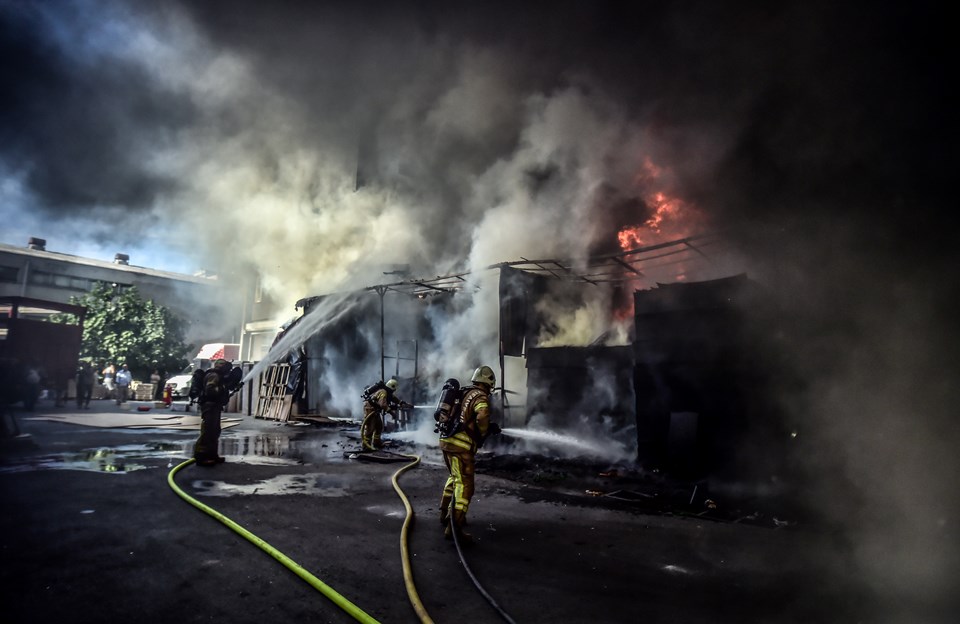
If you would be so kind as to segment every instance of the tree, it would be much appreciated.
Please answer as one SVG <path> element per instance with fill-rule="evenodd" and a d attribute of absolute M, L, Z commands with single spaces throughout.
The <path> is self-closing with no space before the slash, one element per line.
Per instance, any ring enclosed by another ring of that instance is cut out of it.
<path fill-rule="evenodd" d="M 190 348 L 184 341 L 186 322 L 168 309 L 149 300 L 144 300 L 134 286 L 118 293 L 110 284 L 100 283 L 89 293 L 81 297 L 71 297 L 71 303 L 86 307 L 80 358 L 89 359 L 96 363 L 109 360 L 119 367 L 123 363 L 127 363 L 135 379 L 147 381 L 154 368 L 169 372 L 179 371 L 187 365 L 186 355 Z"/>

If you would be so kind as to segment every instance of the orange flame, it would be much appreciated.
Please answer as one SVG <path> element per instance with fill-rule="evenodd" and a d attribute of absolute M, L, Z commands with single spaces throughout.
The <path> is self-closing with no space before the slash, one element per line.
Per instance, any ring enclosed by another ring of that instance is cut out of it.
<path fill-rule="evenodd" d="M 685 205 L 682 200 L 668 196 L 663 190 L 653 190 L 646 193 L 643 198 L 646 204 L 653 210 L 653 214 L 641 224 L 627 226 L 619 230 L 617 235 L 619 244 L 624 251 L 644 246 L 652 235 L 655 240 L 663 235 L 685 236 L 687 229 L 682 222 Z M 665 170 L 654 163 L 646 156 L 640 170 L 633 181 L 641 188 L 649 188 L 654 186 Z"/>
<path fill-rule="evenodd" d="M 622 229 L 618 233 L 618 238 L 621 249 L 625 250 L 625 251 L 633 248 L 643 246 L 643 240 L 640 234 L 640 226 L 635 226 Z"/>
<path fill-rule="evenodd" d="M 632 298 L 623 301 L 616 307 L 612 311 L 612 316 L 615 323 L 621 324 L 632 320 L 634 308 Z"/>

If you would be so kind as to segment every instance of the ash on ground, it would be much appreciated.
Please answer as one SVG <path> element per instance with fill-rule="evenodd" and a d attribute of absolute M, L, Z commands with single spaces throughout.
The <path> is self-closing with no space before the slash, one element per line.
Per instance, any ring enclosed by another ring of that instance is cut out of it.
<path fill-rule="evenodd" d="M 519 455 L 482 452 L 477 456 L 477 473 L 497 477 L 530 487 L 522 488 L 521 497 L 528 501 L 545 501 L 633 510 L 638 513 L 689 516 L 713 521 L 745 523 L 782 529 L 816 522 L 814 513 L 795 502 L 798 498 L 791 493 L 793 486 L 776 482 L 725 482 L 708 478 L 693 480 L 676 478 L 657 471 L 648 471 L 634 465 L 620 463 L 613 465 L 587 459 L 568 459 L 539 455 Z"/>

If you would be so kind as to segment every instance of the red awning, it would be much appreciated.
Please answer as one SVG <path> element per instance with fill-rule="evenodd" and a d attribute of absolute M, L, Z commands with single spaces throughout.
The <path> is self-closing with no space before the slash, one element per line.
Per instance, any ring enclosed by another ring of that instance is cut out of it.
<path fill-rule="evenodd" d="M 212 360 L 219 359 L 224 357 L 224 344 L 220 343 L 204 344 L 195 359 L 201 359 Z"/>

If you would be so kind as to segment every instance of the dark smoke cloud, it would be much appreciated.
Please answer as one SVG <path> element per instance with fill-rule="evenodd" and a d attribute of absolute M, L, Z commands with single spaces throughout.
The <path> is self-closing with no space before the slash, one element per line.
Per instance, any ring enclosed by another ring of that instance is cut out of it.
<path fill-rule="evenodd" d="M 698 2 L 637 7 L 632 3 L 551 3 L 548 9 L 540 5 L 416 3 L 406 6 L 337 2 L 213 2 L 183 3 L 194 25 L 215 49 L 231 50 L 250 62 L 258 79 L 312 111 L 310 123 L 317 132 L 339 128 L 342 149 L 355 149 L 358 132 L 412 133 L 434 103 L 458 80 L 458 51 L 496 52 L 497 72 L 507 76 L 513 92 L 491 134 L 464 143 L 456 155 L 487 163 L 514 147 L 523 98 L 565 87 L 578 79 L 603 90 L 634 119 L 642 119 L 663 140 L 663 149 L 688 158 L 710 134 L 732 135 L 733 144 L 712 180 L 694 163 L 676 165 L 693 173 L 683 186 L 732 197 L 746 213 L 774 210 L 777 196 L 822 192 L 882 196 L 890 190 L 922 194 L 945 173 L 944 145 L 937 149 L 937 125 L 945 119 L 938 69 L 938 14 L 924 3 L 863 9 L 826 3 L 789 3 L 773 7 Z M 56 29 L 97 38 L 92 22 L 121 16 L 149 28 L 170 18 L 177 4 L 78 2 L 43 8 L 9 2 L 3 12 L 4 84 L 17 85 L 3 103 L 4 154 L 34 163 L 32 186 L 54 205 L 120 202 L 145 207 L 166 185 L 130 157 L 176 130 L 210 122 L 191 98 L 146 74 L 140 59 L 106 55 L 90 63 L 93 41 L 57 37 Z M 246 116 L 238 112 L 219 120 L 224 133 L 236 131 Z M 442 164 L 450 154 L 430 150 L 421 156 Z"/>
<path fill-rule="evenodd" d="M 83 4 L 65 3 L 56 7 L 9 2 L 0 12 L 0 53 L 4 57 L 0 78 L 6 86 L 0 107 L 0 138 L 3 144 L 2 163 L 11 169 L 22 168 L 29 188 L 38 196 L 40 206 L 55 213 L 88 213 L 101 206 L 138 210 L 148 208 L 175 183 L 144 168 L 144 159 L 165 134 L 190 124 L 193 116 L 190 103 L 158 86 L 134 63 L 118 59 L 105 64 L 91 63 L 84 53 L 85 41 L 55 41 L 51 29 L 59 26 L 47 14 L 59 8 L 68 14 L 57 16 L 79 29 L 96 16 L 85 14 Z"/>
<path fill-rule="evenodd" d="M 835 6 L 831 3 L 788 3 L 775 6 L 697 2 L 641 5 L 617 2 L 528 4 L 419 2 L 409 6 L 338 2 L 213 2 L 171 3 L 66 2 L 50 7 L 10 2 L 2 11 L 3 83 L 17 86 L 3 103 L 3 164 L 22 173 L 41 210 L 83 212 L 111 206 L 147 211 L 173 198 L 185 182 L 179 170 L 148 165 L 150 154 L 190 135 L 220 142 L 248 130 L 264 103 L 255 98 L 205 106 L 195 92 L 161 80 L 138 51 L 117 44 L 137 32 L 109 32 L 96 24 L 116 20 L 166 36 L 182 35 L 185 23 L 211 53 L 226 52 L 250 64 L 249 77 L 299 109 L 288 119 L 305 144 L 353 156 L 364 142 L 376 146 L 372 176 L 423 200 L 424 220 L 469 210 L 463 183 L 516 149 L 531 98 L 575 87 L 590 96 L 609 99 L 623 118 L 641 124 L 650 140 L 646 148 L 676 170 L 676 191 L 709 208 L 715 219 L 777 220 L 811 212 L 832 220 L 857 216 L 854 225 L 916 230 L 907 208 L 890 204 L 934 192 L 949 160 L 936 136 L 945 116 L 939 79 L 936 5 Z M 477 106 L 472 126 L 445 124 L 436 109 L 446 100 L 452 106 Z M 550 157 L 532 164 L 530 182 L 551 171 L 570 172 Z M 498 95 L 470 91 L 468 82 L 496 74 Z M 637 201 L 627 189 L 615 189 L 614 202 Z M 283 154 L 259 153 L 265 170 Z"/>

